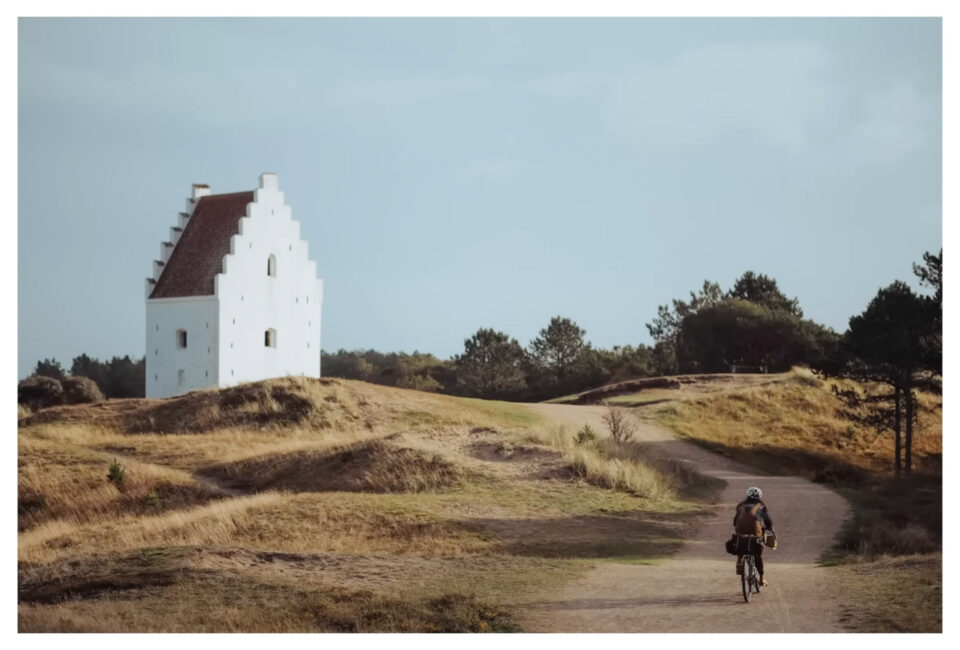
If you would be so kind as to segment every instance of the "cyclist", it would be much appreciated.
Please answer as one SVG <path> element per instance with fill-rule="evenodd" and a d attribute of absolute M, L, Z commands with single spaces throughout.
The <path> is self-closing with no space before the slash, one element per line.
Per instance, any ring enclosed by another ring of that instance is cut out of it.
<path fill-rule="evenodd" d="M 747 489 L 746 498 L 737 505 L 733 522 L 736 535 L 741 536 L 745 535 L 757 538 L 757 543 L 750 544 L 754 549 L 752 553 L 760 578 L 760 586 L 767 586 L 767 582 L 764 577 L 764 567 L 762 557 L 763 546 L 762 542 L 763 530 L 773 531 L 773 522 L 768 512 L 766 504 L 762 501 L 762 490 L 758 487 L 752 486 Z M 743 552 L 738 557 L 736 572 L 738 576 L 743 572 Z"/>

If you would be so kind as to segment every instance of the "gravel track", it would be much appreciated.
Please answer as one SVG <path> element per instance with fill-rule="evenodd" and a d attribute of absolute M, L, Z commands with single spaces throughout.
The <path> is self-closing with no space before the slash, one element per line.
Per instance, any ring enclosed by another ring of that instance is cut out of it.
<path fill-rule="evenodd" d="M 839 590 L 832 573 L 818 565 L 818 560 L 833 541 L 851 512 L 848 502 L 837 493 L 799 477 L 770 476 L 680 439 L 646 422 L 638 430 L 637 439 L 654 444 L 673 457 L 689 462 L 698 472 L 722 479 L 728 484 L 720 496 L 714 517 L 705 522 L 673 559 L 654 565 L 600 564 L 583 577 L 523 607 L 522 625 L 529 632 L 831 632 L 844 631 L 839 621 Z M 722 545 L 732 532 L 733 508 L 751 484 L 761 486 L 778 534 L 779 549 L 764 551 L 766 577 L 771 584 L 747 604 L 743 602 L 733 556 L 726 554 Z M 596 431 L 604 431 L 604 407 L 543 404 L 530 404 L 531 409 L 574 432 L 588 422 Z"/>

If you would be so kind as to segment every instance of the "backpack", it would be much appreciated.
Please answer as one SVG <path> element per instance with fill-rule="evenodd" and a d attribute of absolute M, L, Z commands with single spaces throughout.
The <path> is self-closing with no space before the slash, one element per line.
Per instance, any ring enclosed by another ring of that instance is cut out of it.
<path fill-rule="evenodd" d="M 762 501 L 758 501 L 750 509 L 745 501 L 738 505 L 735 530 L 738 535 L 753 535 L 757 537 L 762 537 L 763 530 L 762 525 L 758 516 L 758 511 L 763 505 Z"/>

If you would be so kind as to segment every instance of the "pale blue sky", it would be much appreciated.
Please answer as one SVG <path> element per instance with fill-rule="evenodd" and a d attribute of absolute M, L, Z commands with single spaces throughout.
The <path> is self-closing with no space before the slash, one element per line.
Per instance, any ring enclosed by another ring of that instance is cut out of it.
<path fill-rule="evenodd" d="M 144 354 L 144 280 L 193 182 L 208 182 L 215 193 L 254 189 L 259 172 L 275 170 L 324 280 L 323 349 L 425 350 L 447 358 L 479 327 L 501 328 L 525 344 L 557 313 L 575 319 L 599 347 L 650 342 L 644 325 L 662 304 L 712 279 L 726 288 L 747 268 L 773 276 L 809 317 L 842 331 L 882 284 L 911 277 L 910 264 L 941 245 L 941 22 L 936 19 L 872 19 L 192 20 L 20 20 L 19 67 L 19 376 L 27 374 L 39 357 L 54 356 L 67 366 L 81 351 L 99 357 Z"/>

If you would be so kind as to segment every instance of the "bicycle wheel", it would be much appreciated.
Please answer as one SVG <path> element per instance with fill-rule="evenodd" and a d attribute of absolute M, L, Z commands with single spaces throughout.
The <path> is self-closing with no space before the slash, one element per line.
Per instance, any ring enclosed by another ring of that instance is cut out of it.
<path fill-rule="evenodd" d="M 753 573 L 753 560 L 752 556 L 747 555 L 743 557 L 743 566 L 741 576 L 743 599 L 748 603 L 750 602 L 751 594 L 751 577 Z"/>

